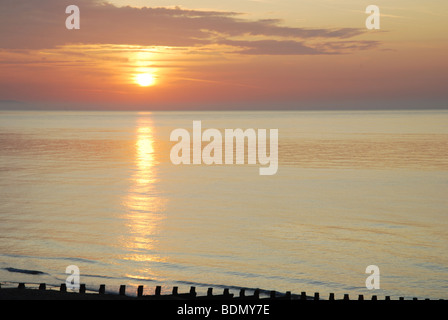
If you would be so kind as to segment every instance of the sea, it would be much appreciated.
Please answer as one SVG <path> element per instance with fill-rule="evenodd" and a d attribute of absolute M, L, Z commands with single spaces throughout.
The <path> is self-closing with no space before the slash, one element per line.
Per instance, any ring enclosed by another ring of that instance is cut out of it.
<path fill-rule="evenodd" d="M 237 296 L 241 289 L 270 292 L 314 295 L 317 291 L 324 300 L 333 292 L 337 299 L 348 293 L 354 299 L 357 295 L 412 299 L 448 299 L 448 110 L 400 110 L 346 111 L 218 111 L 122 112 L 92 111 L 0 111 L 0 285 L 14 288 L 20 281 L 32 287 L 44 282 L 55 290 L 71 276 L 66 267 L 77 266 L 81 282 L 92 292 L 105 283 L 107 292 L 118 292 L 119 285 L 126 285 L 128 295 L 136 295 L 136 287 L 144 285 L 144 294 L 153 294 L 156 286 L 161 286 L 163 294 L 169 294 L 174 286 L 187 293 L 193 285 L 200 296 L 212 286 L 217 293 L 226 288 Z M 169 140 L 172 131 L 181 127 L 192 133 L 193 121 L 200 121 L 204 129 L 278 129 L 278 169 L 275 175 L 259 175 L 260 164 L 172 164 L 170 153 L 176 142 Z M 376 266 L 375 289 L 366 288 L 373 282 L 368 266 Z"/>

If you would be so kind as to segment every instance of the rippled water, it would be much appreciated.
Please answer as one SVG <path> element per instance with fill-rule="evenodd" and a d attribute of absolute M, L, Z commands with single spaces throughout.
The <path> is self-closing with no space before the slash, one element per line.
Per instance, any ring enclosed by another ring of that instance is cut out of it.
<path fill-rule="evenodd" d="M 210 286 L 259 288 L 267 290 L 319 293 L 325 298 L 330 292 L 398 297 L 447 298 L 448 278 L 448 111 L 398 111 L 240 112 L 166 112 L 144 113 L 94 112 L 2 112 L 0 116 L 0 281 L 60 284 L 66 280 L 65 267 L 76 264 L 81 270 L 81 282 L 93 289 L 104 283 L 111 290 L 122 284 L 130 286 L 144 285 L 149 293 L 159 284 L 168 292 L 173 285 L 184 291 L 194 284 L 200 294 Z M 279 170 L 275 176 L 259 176 L 258 165 L 174 166 L 170 161 L 170 132 L 176 128 L 192 129 L 192 120 L 201 120 L 203 128 L 279 128 Z M 381 289 L 374 292 L 365 289 L 365 270 L 368 265 L 377 265 L 381 272 Z M 29 275 L 25 269 L 43 272 Z"/>

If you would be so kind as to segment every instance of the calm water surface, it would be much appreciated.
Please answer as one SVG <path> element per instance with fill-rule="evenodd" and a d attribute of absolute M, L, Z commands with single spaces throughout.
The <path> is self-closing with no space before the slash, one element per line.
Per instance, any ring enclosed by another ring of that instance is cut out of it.
<path fill-rule="evenodd" d="M 65 283 L 67 265 L 77 265 L 81 272 L 81 281 L 93 290 L 103 283 L 115 291 L 121 283 L 130 287 L 144 285 L 147 294 L 160 284 L 167 293 L 173 285 L 186 292 L 192 284 L 203 294 L 209 286 L 230 288 L 237 294 L 240 287 L 309 293 L 320 292 L 323 298 L 331 292 L 399 297 L 448 298 L 448 111 L 422 111 L 246 112 L 170 112 L 162 113 L 76 112 L 1 112 L 0 117 L 0 282 Z M 210 166 L 174 166 L 169 159 L 171 131 L 177 128 L 192 130 L 192 120 L 201 120 L 203 128 L 279 128 L 279 170 L 275 176 L 259 176 L 258 165 Z M 381 290 L 370 292 L 365 287 L 367 265 L 377 265 L 381 272 Z M 34 275 L 17 272 L 21 270 L 38 270 L 44 274 Z"/>

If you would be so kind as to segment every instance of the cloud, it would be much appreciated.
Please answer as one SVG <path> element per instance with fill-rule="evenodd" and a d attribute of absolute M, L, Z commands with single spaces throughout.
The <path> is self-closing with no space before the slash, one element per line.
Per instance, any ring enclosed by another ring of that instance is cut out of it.
<path fill-rule="evenodd" d="M 323 53 L 323 52 L 311 47 L 309 47 L 302 42 L 294 41 L 286 41 L 270 40 L 248 41 L 235 41 L 230 40 L 222 42 L 228 45 L 240 48 L 237 52 L 241 54 L 260 55 L 306 55 L 319 54 Z"/>
<path fill-rule="evenodd" d="M 0 49 L 39 49 L 52 48 L 69 44 L 105 44 L 151 46 L 188 47 L 202 46 L 212 44 L 237 46 L 236 52 L 244 54 L 318 54 L 327 53 L 322 45 L 320 50 L 307 44 L 303 41 L 320 39 L 320 41 L 337 41 L 354 37 L 363 34 L 365 30 L 353 28 L 327 28 L 313 29 L 282 26 L 281 20 L 273 19 L 251 21 L 242 18 L 242 14 L 235 12 L 189 10 L 177 7 L 173 8 L 151 8 L 117 7 L 111 4 L 97 1 L 76 0 L 81 12 L 81 30 L 66 30 L 65 25 L 66 15 L 65 8 L 74 2 L 63 0 L 42 0 L 38 1 L 20 0 L 3 0 L 0 5 Z M 267 38 L 260 41 L 260 37 Z M 363 46 L 354 46 L 358 49 Z"/>

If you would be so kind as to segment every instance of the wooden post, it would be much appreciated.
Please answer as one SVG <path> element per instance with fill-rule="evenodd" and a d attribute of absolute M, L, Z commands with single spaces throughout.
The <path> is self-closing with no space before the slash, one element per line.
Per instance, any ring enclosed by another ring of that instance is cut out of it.
<path fill-rule="evenodd" d="M 390 296 L 386 296 L 385 299 L 387 301 L 391 300 L 390 299 Z"/>
<path fill-rule="evenodd" d="M 119 295 L 121 296 L 125 296 L 126 290 L 126 285 L 121 285 L 119 291 Z"/>
<path fill-rule="evenodd" d="M 46 284 L 45 283 L 41 283 L 39 286 L 39 290 L 44 291 L 46 290 Z"/>
<path fill-rule="evenodd" d="M 359 301 L 363 301 L 364 299 L 364 297 L 361 293 L 358 298 Z"/>
<path fill-rule="evenodd" d="M 230 293 L 228 288 L 225 288 L 223 292 L 223 295 L 226 296 L 230 296 Z"/>
<path fill-rule="evenodd" d="M 259 299 L 260 291 L 261 290 L 257 289 L 254 291 L 254 297 L 255 299 Z"/>
<path fill-rule="evenodd" d="M 157 286 L 155 290 L 155 294 L 156 296 L 160 296 L 161 294 L 161 286 Z"/>
<path fill-rule="evenodd" d="M 240 289 L 239 297 L 240 296 L 241 297 L 245 297 L 245 289 Z"/>
<path fill-rule="evenodd" d="M 196 297 L 196 290 L 194 289 L 196 289 L 193 285 L 190 289 L 190 294 L 192 297 Z"/>
<path fill-rule="evenodd" d="M 377 296 L 376 295 L 372 295 L 372 301 L 377 301 Z"/>
<path fill-rule="evenodd" d="M 63 293 L 67 292 L 67 287 L 65 283 L 62 283 L 60 286 L 60 292 L 64 292 Z"/>
<path fill-rule="evenodd" d="M 137 290 L 137 295 L 138 297 L 142 297 L 143 295 L 144 287 L 141 285 L 140 285 Z"/>
<path fill-rule="evenodd" d="M 301 296 L 300 299 L 302 300 L 306 300 L 306 292 L 301 292 Z"/>
<path fill-rule="evenodd" d="M 207 295 L 208 297 L 212 297 L 213 295 L 213 288 L 208 288 Z"/>
<path fill-rule="evenodd" d="M 319 301 L 319 292 L 315 292 L 314 297 L 314 299 L 315 301 Z"/>
<path fill-rule="evenodd" d="M 81 294 L 85 294 L 86 292 L 86 286 L 85 284 L 81 284 L 79 289 L 79 293 Z"/>
<path fill-rule="evenodd" d="M 173 287 L 172 294 L 172 295 L 177 296 L 178 294 L 178 288 L 177 286 Z"/>
<path fill-rule="evenodd" d="M 285 295 L 285 298 L 289 300 L 291 299 L 291 291 L 287 291 Z"/>
<path fill-rule="evenodd" d="M 101 284 L 99 290 L 99 294 L 105 294 L 105 285 L 103 284 Z"/>
<path fill-rule="evenodd" d="M 349 294 L 344 294 L 344 300 L 351 300 L 349 298 Z"/>
<path fill-rule="evenodd" d="M 402 301 L 404 300 L 404 297 L 400 297 L 399 300 Z"/>
<path fill-rule="evenodd" d="M 275 299 L 276 296 L 276 292 L 274 291 L 270 291 L 270 299 Z"/>
<path fill-rule="evenodd" d="M 335 296 L 334 293 L 330 293 L 329 298 L 330 302 L 331 301 L 335 300 Z"/>
<path fill-rule="evenodd" d="M 18 288 L 18 289 L 22 290 L 25 289 L 25 283 L 19 283 Z"/>

